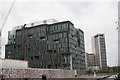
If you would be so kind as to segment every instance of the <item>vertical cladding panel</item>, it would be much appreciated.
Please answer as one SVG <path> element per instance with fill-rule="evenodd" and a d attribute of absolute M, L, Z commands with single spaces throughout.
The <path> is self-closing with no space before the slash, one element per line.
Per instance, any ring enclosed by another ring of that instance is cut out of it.
<path fill-rule="evenodd" d="M 83 36 L 84 36 L 84 34 L 79 35 L 79 34 L 75 34 L 75 31 L 74 31 L 74 34 L 72 30 L 70 30 L 70 34 L 69 34 L 69 41 L 70 41 L 70 44 L 69 44 L 70 45 L 69 48 L 70 48 L 70 51 L 72 54 L 76 55 L 76 56 L 73 56 L 74 60 L 73 60 L 73 68 L 77 70 L 77 73 L 83 73 L 81 72 L 82 71 L 82 69 L 80 69 L 81 68 L 85 65 L 85 61 L 84 60 L 85 60 L 85 51 L 84 51 L 84 37 Z M 80 45 L 81 47 L 80 48 L 82 48 L 80 51 L 78 50 L 79 48 L 76 48 L 76 47 L 79 47 L 79 45 L 78 45 L 78 40 L 76 41 L 76 39 L 79 39 L 79 37 L 82 37 L 82 38 L 80 38 L 81 44 Z M 81 58 L 83 60 L 81 61 L 82 63 L 79 65 L 75 63 L 79 63 L 79 60 L 77 56 L 79 56 L 79 58 Z M 81 55 L 80 56 L 77 54 L 76 53 L 84 53 Z M 72 29 L 72 27 L 70 26 L 70 29 Z M 75 39 L 75 36 L 74 35 L 76 35 L 76 39 Z M 81 44 L 83 44 L 83 46 Z M 82 64 L 82 66 L 80 66 Z M 79 68 L 78 70 L 77 68 Z M 85 73 L 85 70 L 84 70 Z M 75 46 L 77 46 L 75 47 Z M 76 51 L 77 50 L 77 52 Z M 77 30 L 77 29 L 76 29 Z M 83 41 L 82 40 L 83 40 Z M 83 50 L 82 49 L 83 49 Z M 85 69 L 85 68 L 84 68 Z"/>

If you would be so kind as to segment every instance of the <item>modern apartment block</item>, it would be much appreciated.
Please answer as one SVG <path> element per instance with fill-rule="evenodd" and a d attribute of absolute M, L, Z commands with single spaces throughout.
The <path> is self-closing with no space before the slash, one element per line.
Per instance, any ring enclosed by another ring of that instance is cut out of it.
<path fill-rule="evenodd" d="M 95 54 L 96 58 L 95 62 L 96 60 L 96 66 L 99 66 L 100 71 L 101 70 L 105 70 L 107 68 L 107 64 L 106 53 L 105 38 L 105 35 L 103 34 L 98 34 L 92 37 L 92 45 L 93 53 Z"/>
<path fill-rule="evenodd" d="M 17 29 L 15 32 L 14 42 L 9 42 L 11 40 L 8 40 L 8 43 L 6 46 L 6 52 L 5 57 L 7 58 L 20 59 L 24 60 L 28 60 L 28 66 L 32 68 L 37 68 L 56 69 L 60 69 L 77 70 L 78 75 L 79 74 L 84 74 L 86 70 L 85 61 L 85 56 L 84 37 L 84 33 L 81 29 L 77 29 L 73 26 L 75 25 L 69 21 L 65 21 L 61 22 L 57 22 L 50 24 L 45 23 L 41 24 L 37 24 L 37 25 L 33 23 L 32 22 L 30 27 L 27 27 L 25 26 L 20 29 Z M 10 36 L 10 35 L 11 34 L 7 35 Z M 10 39 L 12 38 L 7 38 Z"/>

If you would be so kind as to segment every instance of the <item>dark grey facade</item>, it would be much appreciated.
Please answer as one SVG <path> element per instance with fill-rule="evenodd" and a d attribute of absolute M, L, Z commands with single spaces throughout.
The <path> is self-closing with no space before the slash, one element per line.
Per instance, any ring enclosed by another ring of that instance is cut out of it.
<path fill-rule="evenodd" d="M 6 48 L 6 52 L 5 57 L 8 58 L 20 59 L 29 61 L 29 67 L 33 68 L 37 68 L 58 69 L 62 69 L 77 70 L 77 73 L 80 74 L 84 74 L 86 69 L 85 62 L 85 56 L 84 37 L 84 33 L 82 30 L 78 29 L 75 28 L 73 24 L 69 21 L 63 21 L 65 22 L 61 22 L 50 24 L 43 24 L 30 27 L 24 27 L 21 29 L 16 30 L 15 38 L 15 42 L 12 44 L 7 44 L 5 50 Z"/>

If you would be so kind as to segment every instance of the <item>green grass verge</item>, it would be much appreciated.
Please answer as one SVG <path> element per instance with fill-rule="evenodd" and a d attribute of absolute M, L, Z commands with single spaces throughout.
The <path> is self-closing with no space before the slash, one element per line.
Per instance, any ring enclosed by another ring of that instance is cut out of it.
<path fill-rule="evenodd" d="M 119 73 L 115 72 L 112 72 L 108 73 L 97 73 L 97 75 L 117 75 Z"/>

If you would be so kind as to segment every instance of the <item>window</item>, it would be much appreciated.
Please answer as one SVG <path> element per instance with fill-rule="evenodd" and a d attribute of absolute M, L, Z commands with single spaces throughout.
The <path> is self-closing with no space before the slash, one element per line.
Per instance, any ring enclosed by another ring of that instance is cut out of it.
<path fill-rule="evenodd" d="M 57 39 L 53 41 L 55 42 L 53 43 L 59 43 L 59 39 Z"/>
<path fill-rule="evenodd" d="M 77 54 L 74 56 L 77 57 Z"/>
<path fill-rule="evenodd" d="M 77 48 L 76 44 L 75 47 L 76 48 Z"/>
<path fill-rule="evenodd" d="M 59 34 L 56 34 L 55 37 L 56 39 L 59 38 Z"/>
<path fill-rule="evenodd" d="M 8 53 L 9 54 L 11 54 L 10 50 Z"/>
<path fill-rule="evenodd" d="M 62 33 L 60 33 L 59 36 L 60 39 L 62 37 Z"/>
<path fill-rule="evenodd" d="M 30 48 L 28 48 L 28 51 L 30 51 Z"/>
<path fill-rule="evenodd" d="M 19 31 L 18 34 L 21 35 L 21 31 Z"/>
<path fill-rule="evenodd" d="M 39 56 L 34 56 L 35 59 L 39 59 Z"/>
<path fill-rule="evenodd" d="M 33 60 L 33 57 L 31 57 L 31 60 Z"/>
<path fill-rule="evenodd" d="M 62 33 L 63 37 L 67 37 L 67 33 L 63 33 L 63 35 Z"/>
<path fill-rule="evenodd" d="M 52 50 L 47 50 L 47 52 L 52 53 Z"/>
<path fill-rule="evenodd" d="M 14 46 L 14 49 L 16 49 L 16 46 Z"/>
<path fill-rule="evenodd" d="M 55 53 L 58 51 L 54 50 L 54 54 Z"/>
<path fill-rule="evenodd" d="M 57 26 L 54 26 L 55 31 L 57 31 Z"/>
<path fill-rule="evenodd" d="M 33 35 L 31 34 L 27 36 L 30 38 L 33 38 Z"/>
<path fill-rule="evenodd" d="M 65 31 L 66 27 L 66 24 L 63 24 L 63 28 Z"/>
<path fill-rule="evenodd" d="M 67 58 L 64 56 L 64 62 L 66 63 L 67 62 Z"/>
<path fill-rule="evenodd" d="M 74 35 L 71 36 L 74 37 Z"/>
<path fill-rule="evenodd" d="M 51 65 L 48 65 L 48 68 L 51 68 Z"/>
<path fill-rule="evenodd" d="M 31 29 L 31 33 L 34 33 L 34 31 L 35 30 Z"/>
<path fill-rule="evenodd" d="M 45 40 L 45 37 L 40 37 L 40 40 Z"/>

